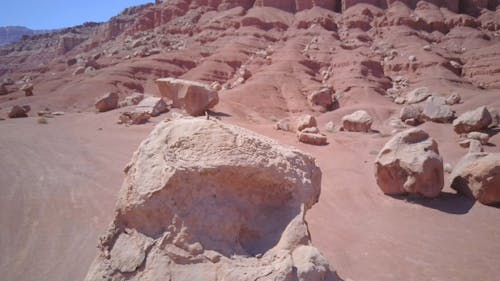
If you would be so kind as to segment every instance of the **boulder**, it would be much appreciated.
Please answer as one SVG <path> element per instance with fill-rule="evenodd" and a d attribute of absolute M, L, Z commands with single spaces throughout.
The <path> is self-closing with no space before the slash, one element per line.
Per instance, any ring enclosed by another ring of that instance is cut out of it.
<path fill-rule="evenodd" d="M 202 118 L 180 118 L 159 123 L 134 154 L 132 159 L 125 169 L 126 176 L 119 195 L 114 219 L 106 234 L 100 239 L 97 256 L 84 280 L 162 280 L 166 278 L 173 281 L 196 280 L 332 280 L 340 280 L 321 253 L 311 245 L 311 239 L 305 219 L 306 212 L 319 200 L 321 173 L 313 157 L 296 149 L 282 146 L 275 141 L 244 129 L 215 120 L 206 120 Z"/>
<path fill-rule="evenodd" d="M 416 128 L 412 128 L 397 134 L 388 142 L 385 145 L 379 153 L 375 162 L 375 173 L 377 184 L 384 193 L 390 195 L 413 194 L 417 194 L 427 197 L 435 197 L 439 195 L 444 185 L 443 161 L 439 153 L 437 143 L 423 130 Z"/>
<path fill-rule="evenodd" d="M 119 120 L 118 124 L 122 124 L 133 125 L 143 124 L 147 123 L 151 116 L 149 113 L 145 112 L 124 112 L 119 116 Z"/>
<path fill-rule="evenodd" d="M 308 101 L 311 106 L 318 106 L 322 112 L 332 109 L 333 103 L 334 105 L 333 91 L 331 87 L 324 87 L 319 90 L 315 91 L 308 96 Z"/>
<path fill-rule="evenodd" d="M 85 67 L 81 66 L 79 67 L 78 67 L 74 70 L 73 74 L 74 76 L 79 75 L 85 73 Z"/>
<path fill-rule="evenodd" d="M 461 102 L 461 98 L 459 94 L 455 92 L 451 94 L 446 98 L 446 104 L 450 105 L 454 105 L 459 103 Z"/>
<path fill-rule="evenodd" d="M 290 131 L 290 125 L 288 121 L 289 120 L 278 120 L 280 121 L 276 122 L 274 127 L 276 130 L 289 131 Z"/>
<path fill-rule="evenodd" d="M 439 123 L 447 123 L 451 122 L 454 118 L 454 112 L 449 105 L 446 104 L 446 99 L 443 97 L 432 96 L 427 98 L 422 107 L 422 115 L 424 120 L 428 120 Z"/>
<path fill-rule="evenodd" d="M 154 117 L 166 112 L 168 112 L 168 106 L 164 100 L 160 97 L 150 97 L 152 96 L 144 98 L 140 103 L 139 101 L 139 103 L 135 109 L 135 112 L 145 112 Z"/>
<path fill-rule="evenodd" d="M 12 107 L 8 114 L 8 117 L 11 118 L 21 118 L 28 117 L 27 113 L 31 110 L 31 107 L 28 105 L 18 106 L 20 105 L 16 105 Z"/>
<path fill-rule="evenodd" d="M 297 131 L 301 131 L 305 129 L 306 128 L 312 127 L 316 127 L 317 125 L 316 119 L 312 116 L 307 114 L 299 117 L 296 121 L 296 127 Z"/>
<path fill-rule="evenodd" d="M 327 138 L 324 134 L 320 133 L 318 128 L 316 127 L 310 127 L 297 132 L 298 140 L 301 142 L 309 144 L 318 145 L 326 145 L 327 143 Z"/>
<path fill-rule="evenodd" d="M 467 134 L 467 138 L 470 139 L 478 140 L 482 145 L 485 145 L 489 143 L 490 135 L 486 133 L 476 132 L 471 132 Z"/>
<path fill-rule="evenodd" d="M 124 107 L 136 105 L 140 103 L 144 98 L 144 94 L 138 93 L 133 93 L 132 95 L 128 96 L 123 100 L 119 102 L 119 107 Z"/>
<path fill-rule="evenodd" d="M 33 96 L 33 93 L 34 85 L 30 83 L 28 83 L 21 86 L 20 90 L 24 92 L 25 94 L 25 96 Z"/>
<path fill-rule="evenodd" d="M 409 119 L 420 120 L 422 119 L 422 107 L 419 105 L 407 105 L 402 108 L 399 116 L 402 121 L 405 121 Z"/>
<path fill-rule="evenodd" d="M 118 101 L 119 97 L 117 93 L 111 92 L 104 95 L 96 101 L 95 106 L 98 112 L 103 112 L 115 109 L 118 107 Z"/>
<path fill-rule="evenodd" d="M 421 102 L 428 98 L 431 94 L 430 89 L 426 87 L 419 87 L 421 88 L 417 88 L 407 93 L 406 98 L 406 100 L 405 98 L 407 104 L 412 104 Z"/>
<path fill-rule="evenodd" d="M 348 131 L 357 132 L 369 132 L 371 128 L 372 122 L 373 124 L 373 119 L 366 111 L 362 110 L 357 110 L 359 111 L 356 111 L 351 114 L 347 115 L 342 118 L 342 122 L 344 130 Z"/>
<path fill-rule="evenodd" d="M 488 127 L 492 122 L 492 118 L 486 106 L 482 106 L 475 109 L 464 113 L 457 118 L 453 122 L 453 126 L 456 133 L 461 134 L 468 133 L 474 131 L 480 131 L 488 128 Z"/>
<path fill-rule="evenodd" d="M 172 102 L 172 107 L 184 109 L 189 115 L 196 116 L 204 115 L 207 110 L 214 107 L 218 102 L 219 100 L 217 92 L 208 85 L 198 82 L 172 78 L 162 78 L 156 80 L 156 83 L 162 96 L 165 97 Z"/>
<path fill-rule="evenodd" d="M 461 193 L 484 204 L 490 205 L 500 203 L 500 153 L 467 153 L 457 164 L 450 177 L 451 179 L 451 187 Z"/>

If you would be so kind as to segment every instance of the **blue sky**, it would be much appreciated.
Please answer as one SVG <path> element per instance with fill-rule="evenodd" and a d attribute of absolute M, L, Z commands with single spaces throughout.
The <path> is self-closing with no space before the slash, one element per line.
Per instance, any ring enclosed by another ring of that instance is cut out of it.
<path fill-rule="evenodd" d="M 32 29 L 53 29 L 78 25 L 88 21 L 100 22 L 106 21 L 111 17 L 118 14 L 125 8 L 136 5 L 154 2 L 154 0 L 0 0 L 0 26 L 25 26 Z"/>

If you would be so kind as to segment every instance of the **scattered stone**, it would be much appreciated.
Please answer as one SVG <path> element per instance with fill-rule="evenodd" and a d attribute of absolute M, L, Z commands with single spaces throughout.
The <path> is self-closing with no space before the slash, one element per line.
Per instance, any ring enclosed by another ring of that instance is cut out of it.
<path fill-rule="evenodd" d="M 315 91 L 308 96 L 308 101 L 311 106 L 316 106 L 320 107 L 320 111 L 323 112 L 327 111 L 331 109 L 334 103 L 333 90 L 331 87 L 323 87 L 319 90 Z"/>
<path fill-rule="evenodd" d="M 397 134 L 388 142 L 385 145 L 379 153 L 375 162 L 377 184 L 385 194 L 394 195 L 406 194 L 408 193 L 421 195 L 427 197 L 435 197 L 439 195 L 444 185 L 443 162 L 438 150 L 438 146 L 435 140 L 430 137 L 425 131 L 416 128 L 412 128 Z"/>
<path fill-rule="evenodd" d="M 154 117 L 166 112 L 168 112 L 168 106 L 164 100 L 160 97 L 151 97 L 151 96 L 143 99 L 137 106 L 135 110 L 135 112 L 145 112 Z"/>
<path fill-rule="evenodd" d="M 37 119 L 37 123 L 40 124 L 48 124 L 48 121 L 46 117 L 40 116 L 42 117 L 38 117 Z"/>
<path fill-rule="evenodd" d="M 66 113 L 61 111 L 55 111 L 57 112 L 52 112 L 52 115 L 55 116 L 62 116 Z"/>
<path fill-rule="evenodd" d="M 457 61 L 450 60 L 449 62 L 452 67 L 456 69 L 461 69 L 462 67 L 460 63 L 456 62 Z"/>
<path fill-rule="evenodd" d="M 455 92 L 454 92 L 446 98 L 446 104 L 451 105 L 453 105 L 457 104 L 461 102 L 461 98 L 459 94 Z"/>
<path fill-rule="evenodd" d="M 156 80 L 156 83 L 162 96 L 167 98 L 172 101 L 172 107 L 177 108 L 183 108 L 189 115 L 196 116 L 204 115 L 207 110 L 214 107 L 219 101 L 218 93 L 208 85 L 203 83 L 187 80 L 171 78 L 162 78 Z"/>
<path fill-rule="evenodd" d="M 468 133 L 474 131 L 480 131 L 488 128 L 488 127 L 492 122 L 492 118 L 486 106 L 482 106 L 478 108 L 471 111 L 466 112 L 461 115 L 453 121 L 453 126 L 456 133 L 461 134 Z"/>
<path fill-rule="evenodd" d="M 485 145 L 489 143 L 490 136 L 486 133 L 478 132 L 471 132 L 467 134 L 467 138 L 470 139 L 478 140 L 482 145 Z"/>
<path fill-rule="evenodd" d="M 484 204 L 489 205 L 500 203 L 500 153 L 467 153 L 459 162 L 454 169 L 450 177 L 451 179 L 451 187 L 460 193 L 465 195 Z"/>
<path fill-rule="evenodd" d="M 139 104 L 144 98 L 144 94 L 140 93 L 133 93 L 132 95 L 128 96 L 123 100 L 119 102 L 119 107 L 123 107 L 132 106 Z"/>
<path fill-rule="evenodd" d="M 79 67 L 77 67 L 73 73 L 74 76 L 79 75 L 85 73 L 85 67 L 81 66 Z"/>
<path fill-rule="evenodd" d="M 425 45 L 424 47 L 423 45 L 423 50 L 427 51 L 431 51 L 431 46 L 429 45 Z"/>
<path fill-rule="evenodd" d="M 331 133 L 335 132 L 335 129 L 336 131 L 335 125 L 333 121 L 329 121 L 329 122 L 325 124 L 325 130 Z"/>
<path fill-rule="evenodd" d="M 402 121 L 405 121 L 409 119 L 420 120 L 422 120 L 422 107 L 419 105 L 407 105 L 402 108 L 399 116 Z"/>
<path fill-rule="evenodd" d="M 201 118 L 183 118 L 158 124 L 147 139 L 142 142 L 129 165 L 125 169 L 126 177 L 118 198 L 114 219 L 109 229 L 99 242 L 99 252 L 84 280 L 125 280 L 132 276 L 141 276 L 141 280 L 157 280 L 166 276 L 171 280 L 237 280 L 246 281 L 259 279 L 268 280 L 340 280 L 317 249 L 313 248 L 305 217 L 307 212 L 318 200 L 320 192 L 321 172 L 312 157 L 295 149 L 281 146 L 275 141 L 235 126 Z"/>
<path fill-rule="evenodd" d="M 303 115 L 298 118 L 297 117 L 296 125 L 297 131 L 301 131 L 307 128 L 312 127 L 316 127 L 317 125 L 316 119 L 312 116 L 307 114 L 305 115 Z"/>
<path fill-rule="evenodd" d="M 475 153 L 484 152 L 484 150 L 481 144 L 478 140 L 471 139 L 469 143 L 469 153 Z"/>
<path fill-rule="evenodd" d="M 356 111 L 351 114 L 347 115 L 342 118 L 342 122 L 344 130 L 354 132 L 368 132 L 371 130 L 371 126 L 373 122 L 373 118 L 365 111 L 363 110 L 359 110 L 357 111 Z"/>
<path fill-rule="evenodd" d="M 75 58 L 70 58 L 72 59 L 68 59 L 66 62 L 68 66 L 71 66 L 76 64 L 77 63 L 77 59 Z"/>
<path fill-rule="evenodd" d="M 150 113 L 144 112 L 124 112 L 119 116 L 119 120 L 118 124 L 136 125 L 140 124 L 144 124 L 148 122 L 151 117 Z"/>
<path fill-rule="evenodd" d="M 38 111 L 37 114 L 40 118 L 41 117 L 52 118 L 54 116 L 51 111 L 47 110 L 41 110 L 43 111 Z"/>
<path fill-rule="evenodd" d="M 104 112 L 115 109 L 118 107 L 118 101 L 119 97 L 117 93 L 111 92 L 106 94 L 97 100 L 95 104 L 95 108 L 96 108 L 98 112 Z"/>
<path fill-rule="evenodd" d="M 411 55 L 408 57 L 408 60 L 411 62 L 415 62 L 417 60 L 416 57 L 417 56 Z"/>
<path fill-rule="evenodd" d="M 19 89 L 25 93 L 25 96 L 33 96 L 33 93 L 34 85 L 30 83 L 26 83 L 28 84 L 25 84 Z"/>
<path fill-rule="evenodd" d="M 96 71 L 97 70 L 93 67 L 91 66 L 87 66 L 89 67 L 85 68 L 84 73 L 88 75 L 94 75 Z"/>
<path fill-rule="evenodd" d="M 288 121 L 289 120 L 279 120 L 279 121 L 275 123 L 275 129 L 278 130 L 286 131 L 290 131 L 290 125 Z"/>
<path fill-rule="evenodd" d="M 431 96 L 431 93 L 429 88 L 425 87 L 421 87 L 413 90 L 408 93 L 407 92 L 406 99 L 405 99 L 407 104 L 412 104 L 421 102 Z"/>
<path fill-rule="evenodd" d="M 309 144 L 318 145 L 326 145 L 327 143 L 327 138 L 324 134 L 320 133 L 318 128 L 316 127 L 309 127 L 297 133 L 298 139 L 301 142 Z"/>
<path fill-rule="evenodd" d="M 398 104 L 404 104 L 405 102 L 405 98 L 403 97 L 396 97 L 394 100 L 395 103 Z"/>
<path fill-rule="evenodd" d="M 453 169 L 451 164 L 449 163 L 445 163 L 444 166 L 444 171 L 449 174 L 451 173 Z"/>
<path fill-rule="evenodd" d="M 11 118 L 24 118 L 29 116 L 27 114 L 31 109 L 29 105 L 18 106 L 20 105 L 16 105 L 14 106 L 13 106 L 8 114 L 8 117 Z"/>
<path fill-rule="evenodd" d="M 219 83 L 221 82 L 215 81 L 211 83 L 210 86 L 210 87 L 216 91 L 220 91 L 222 89 L 222 85 Z"/>
<path fill-rule="evenodd" d="M 453 120 L 455 116 L 454 112 L 449 105 L 446 105 L 446 101 L 444 97 L 432 96 L 427 98 L 423 105 L 422 115 L 425 120 L 429 120 L 433 122 L 442 123 L 448 123 Z"/>

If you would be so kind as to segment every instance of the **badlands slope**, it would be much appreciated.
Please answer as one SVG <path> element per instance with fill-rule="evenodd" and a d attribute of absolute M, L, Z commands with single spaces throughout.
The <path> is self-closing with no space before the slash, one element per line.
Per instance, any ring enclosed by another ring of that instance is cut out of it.
<path fill-rule="evenodd" d="M 23 83 L 5 86 L 9 93 L 0 97 L 0 117 L 6 118 L 11 106 L 28 104 L 32 109 L 28 118 L 0 120 L 0 271 L 3 280 L 83 280 L 95 255 L 97 239 L 111 220 L 125 165 L 140 142 L 164 116 L 154 117 L 149 124 L 128 127 L 115 124 L 122 109 L 96 114 L 93 107 L 95 99 L 109 91 L 117 91 L 122 98 L 136 91 L 159 96 L 154 80 L 161 77 L 176 77 L 210 83 L 217 80 L 223 86 L 215 113 L 222 121 L 242 126 L 312 154 L 317 160 L 323 174 L 320 200 L 306 215 L 313 243 L 325 255 L 341 277 L 356 280 L 497 280 L 499 275 L 500 232 L 499 209 L 477 203 L 456 194 L 449 186 L 447 173 L 443 193 L 436 199 L 390 197 L 382 194 L 375 181 L 373 163 L 378 152 L 394 133 L 393 121 L 403 106 L 394 102 L 390 95 L 402 95 L 418 87 L 428 87 L 436 95 L 447 96 L 456 91 L 464 102 L 451 106 L 457 115 L 485 104 L 493 111 L 500 111 L 500 10 L 495 0 L 478 7 L 462 0 L 442 8 L 439 1 L 382 4 L 377 1 L 322 2 L 315 7 L 310 3 L 284 5 L 288 1 L 236 1 L 216 3 L 199 1 L 170 1 L 166 3 L 131 8 L 104 24 L 89 23 L 50 34 L 40 35 L 0 49 L 0 81 L 7 78 Z M 326 132 L 329 145 L 315 146 L 299 143 L 294 133 L 273 130 L 274 123 L 281 119 L 294 119 L 305 112 L 316 116 L 321 130 Z M 421 125 L 438 143 L 444 162 L 454 166 L 467 150 L 458 145 L 459 138 L 451 124 L 426 122 Z M 359 109 L 365 110 L 374 117 L 373 133 L 327 132 L 323 129 L 327 121 L 339 125 L 343 116 Z M 340 106 L 333 111 L 321 112 L 307 103 L 307 96 L 324 85 L 332 86 Z M 46 107 L 66 114 L 48 120 L 48 124 L 37 124 L 36 112 Z M 494 132 L 485 151 L 499 152 L 500 136 Z M 34 96 L 26 97 L 19 87 L 28 81 L 34 84 Z"/>

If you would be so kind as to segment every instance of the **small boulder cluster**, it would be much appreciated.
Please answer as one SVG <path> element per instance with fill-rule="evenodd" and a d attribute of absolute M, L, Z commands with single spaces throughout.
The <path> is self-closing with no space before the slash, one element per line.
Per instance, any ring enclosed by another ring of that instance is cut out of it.
<path fill-rule="evenodd" d="M 375 175 L 378 186 L 387 195 L 398 195 L 415 194 L 430 198 L 437 197 L 441 192 L 444 186 L 444 175 L 443 160 L 439 153 L 438 144 L 427 132 L 418 128 L 412 128 L 397 134 L 387 142 L 377 156 L 375 162 Z M 485 153 L 476 147 L 468 152 L 451 171 L 450 180 L 450 187 L 467 196 L 484 204 L 491 205 L 500 203 L 500 153 Z"/>
<path fill-rule="evenodd" d="M 96 112 L 106 112 L 120 107 L 129 109 L 133 107 L 132 109 L 124 112 L 120 115 L 118 123 L 127 125 L 142 124 L 147 123 L 150 118 L 169 111 L 169 107 L 182 109 L 188 114 L 192 116 L 199 116 L 204 114 L 218 103 L 218 95 L 216 90 L 205 84 L 193 81 L 170 78 L 157 79 L 156 83 L 160 91 L 161 97 L 148 96 L 141 93 L 134 93 L 126 97 L 121 102 L 118 93 L 112 92 L 108 93 L 98 99 L 95 104 Z"/>

